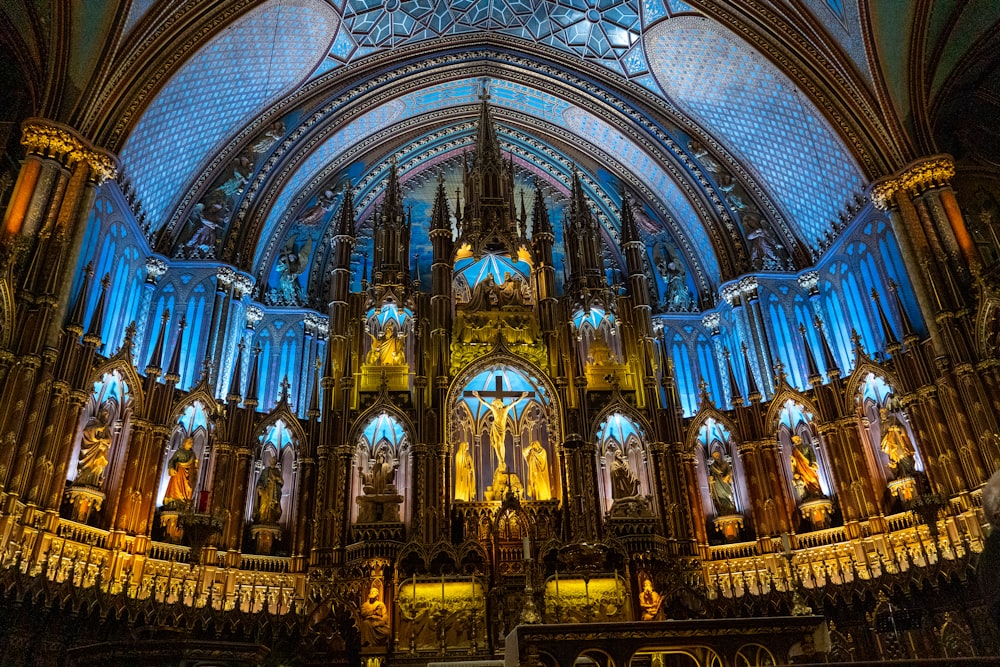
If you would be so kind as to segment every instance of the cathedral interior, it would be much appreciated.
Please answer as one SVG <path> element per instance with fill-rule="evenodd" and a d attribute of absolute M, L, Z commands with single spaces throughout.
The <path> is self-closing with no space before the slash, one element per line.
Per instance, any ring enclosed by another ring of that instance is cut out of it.
<path fill-rule="evenodd" d="M 989 660 L 1000 653 L 996 583 L 980 574 L 1000 565 L 987 482 L 1000 468 L 1000 4 L 989 0 L 389 0 L 6 0 L 0 7 L 0 215 L 0 665 L 419 665 L 450 662 L 515 667 L 719 667 L 877 660 Z"/>

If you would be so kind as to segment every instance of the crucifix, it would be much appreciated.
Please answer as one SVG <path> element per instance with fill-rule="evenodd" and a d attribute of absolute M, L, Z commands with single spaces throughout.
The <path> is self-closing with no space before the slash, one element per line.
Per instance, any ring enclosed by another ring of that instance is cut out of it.
<path fill-rule="evenodd" d="M 498 460 L 498 471 L 506 472 L 505 447 L 505 441 L 508 415 L 515 405 L 526 398 L 534 396 L 534 392 L 529 391 L 517 392 L 503 390 L 501 374 L 496 374 L 495 379 L 495 388 L 490 391 L 463 391 L 463 397 L 475 397 L 489 409 L 493 417 L 493 422 L 490 428 L 490 444 Z M 505 397 L 513 399 L 510 403 L 504 404 Z"/>

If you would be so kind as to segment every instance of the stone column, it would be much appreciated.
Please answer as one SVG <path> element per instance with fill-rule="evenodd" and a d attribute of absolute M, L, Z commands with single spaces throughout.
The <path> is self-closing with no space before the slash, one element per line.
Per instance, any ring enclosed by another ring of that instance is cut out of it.
<path fill-rule="evenodd" d="M 947 354 L 947 349 L 940 334 L 937 317 L 941 309 L 933 296 L 934 286 L 927 281 L 927 273 L 936 280 L 938 289 L 945 288 L 940 278 L 940 270 L 948 270 L 946 266 L 940 266 L 941 256 L 944 252 L 944 246 L 954 237 L 956 245 L 961 245 L 957 239 L 963 234 L 968 237 L 963 222 L 957 234 L 954 224 L 946 229 L 927 211 L 925 203 L 920 205 L 925 215 L 920 214 L 916 205 L 919 197 L 929 190 L 942 188 L 947 185 L 954 174 L 954 163 L 950 156 L 939 155 L 915 161 L 896 174 L 872 183 L 870 197 L 877 208 L 889 211 L 893 229 L 899 245 L 906 270 L 912 283 L 919 306 L 937 355 Z M 964 243 L 970 244 L 975 252 L 970 236 Z"/>

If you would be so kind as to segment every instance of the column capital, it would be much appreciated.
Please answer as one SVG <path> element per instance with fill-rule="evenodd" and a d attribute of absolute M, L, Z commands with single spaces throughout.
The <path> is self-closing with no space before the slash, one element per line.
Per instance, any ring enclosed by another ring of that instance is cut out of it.
<path fill-rule="evenodd" d="M 38 118 L 28 118 L 22 124 L 21 143 L 28 152 L 57 159 L 67 166 L 71 166 L 76 163 L 85 163 L 90 169 L 92 180 L 99 184 L 116 177 L 118 172 L 117 160 L 111 153 L 95 147 L 89 142 L 78 135 L 76 131 L 69 127 L 52 121 Z"/>
<path fill-rule="evenodd" d="M 874 205 L 881 210 L 887 210 L 893 207 L 896 195 L 902 191 L 913 198 L 932 188 L 948 185 L 955 173 L 954 159 L 949 154 L 939 154 L 914 161 L 895 174 L 875 181 L 870 187 L 870 196 Z"/>

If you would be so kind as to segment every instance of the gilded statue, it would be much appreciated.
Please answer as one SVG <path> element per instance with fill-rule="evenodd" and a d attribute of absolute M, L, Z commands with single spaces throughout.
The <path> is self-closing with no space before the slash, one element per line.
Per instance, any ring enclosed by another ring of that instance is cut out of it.
<path fill-rule="evenodd" d="M 373 333 L 367 332 L 371 339 L 371 348 L 366 358 L 366 363 L 370 365 L 406 365 L 405 350 L 405 336 L 393 319 L 388 319 L 381 334 L 377 337 Z"/>
<path fill-rule="evenodd" d="M 100 486 L 108 463 L 108 453 L 111 443 L 110 412 L 106 407 L 102 407 L 97 414 L 91 418 L 83 429 L 77 476 L 75 481 L 77 485 Z"/>
<path fill-rule="evenodd" d="M 655 621 L 660 614 L 663 598 L 653 587 L 651 579 L 647 577 L 644 581 L 642 590 L 639 595 L 639 601 L 642 612 L 641 621 Z"/>
<path fill-rule="evenodd" d="M 790 459 L 793 479 L 793 483 L 800 500 L 806 500 L 822 498 L 823 494 L 818 473 L 819 467 L 815 451 L 811 444 L 798 435 L 791 436 L 792 447 Z"/>
<path fill-rule="evenodd" d="M 379 449 L 368 472 L 361 471 L 364 495 L 395 495 L 397 491 L 394 483 L 396 468 L 395 464 L 388 455 L 385 449 Z"/>
<path fill-rule="evenodd" d="M 635 472 L 632 468 L 623 450 L 617 449 L 615 453 L 610 475 L 611 475 L 612 497 L 615 500 L 638 497 L 640 482 Z"/>
<path fill-rule="evenodd" d="M 476 500 L 475 474 L 473 460 L 467 441 L 461 441 L 455 455 L 455 485 L 454 500 L 459 501 L 471 502 Z"/>
<path fill-rule="evenodd" d="M 548 465 L 546 453 L 539 440 L 535 440 L 522 452 L 527 468 L 527 495 L 534 500 L 548 500 L 552 498 Z"/>
<path fill-rule="evenodd" d="M 474 391 L 473 395 L 489 409 L 493 417 L 493 421 L 490 428 L 490 444 L 497 458 L 498 466 L 496 471 L 506 471 L 505 443 L 508 415 L 515 405 L 529 396 L 530 392 L 525 391 L 510 403 L 505 405 L 502 399 L 497 397 L 489 401 L 483 398 L 478 391 Z"/>
<path fill-rule="evenodd" d="M 617 356 L 602 336 L 597 336 L 591 343 L 588 350 L 587 361 L 588 365 L 592 368 L 602 368 L 610 366 L 615 366 L 619 364 L 619 360 Z"/>
<path fill-rule="evenodd" d="M 360 605 L 360 623 L 361 645 L 366 646 L 373 646 L 384 645 L 391 635 L 385 604 L 381 601 L 378 587 L 372 586 L 369 592 L 367 600 Z"/>
<path fill-rule="evenodd" d="M 880 448 L 887 456 L 889 460 L 889 467 L 894 474 L 896 479 L 912 476 L 916 470 L 915 450 L 905 429 L 896 415 L 884 408 L 880 412 L 881 424 L 883 433 L 880 444 Z"/>
<path fill-rule="evenodd" d="M 193 438 L 187 437 L 183 441 L 181 446 L 175 452 L 168 463 L 168 482 L 164 496 L 164 507 L 169 510 L 176 510 L 185 509 L 190 506 L 193 496 L 194 487 L 196 483 L 199 463 L 193 450 Z"/>
<path fill-rule="evenodd" d="M 258 479 L 255 490 L 256 498 L 255 510 L 253 516 L 253 522 L 261 524 L 277 524 L 282 514 L 281 501 L 284 482 L 281 468 L 275 460 L 270 465 L 263 468 Z"/>
<path fill-rule="evenodd" d="M 719 516 L 733 515 L 737 513 L 735 498 L 733 470 L 729 458 L 725 456 L 721 450 L 715 449 L 711 455 L 712 460 L 709 465 L 710 485 L 710 493 Z"/>

